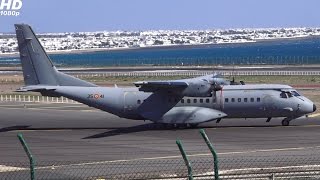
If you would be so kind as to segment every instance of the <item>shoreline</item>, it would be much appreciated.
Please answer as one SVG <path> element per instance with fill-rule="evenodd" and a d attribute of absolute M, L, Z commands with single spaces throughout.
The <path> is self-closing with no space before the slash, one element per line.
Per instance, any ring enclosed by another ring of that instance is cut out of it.
<path fill-rule="evenodd" d="M 164 49 L 162 50 L 171 49 L 179 49 L 198 48 L 212 46 L 223 46 L 251 44 L 255 44 L 269 42 L 290 41 L 302 39 L 308 39 L 319 38 L 320 36 L 306 36 L 304 37 L 292 37 L 269 39 L 259 39 L 251 41 L 242 42 L 238 42 L 214 43 L 193 44 L 173 45 L 159 45 L 143 47 L 130 47 L 118 48 L 120 47 L 114 48 L 103 48 L 81 49 L 64 50 L 52 51 L 46 51 L 48 55 L 57 54 L 79 54 L 88 53 L 103 52 L 110 51 L 108 52 L 119 51 L 133 51 L 137 50 L 156 49 Z M 11 58 L 18 57 L 19 57 L 19 52 L 14 52 L 10 53 L 6 53 L 2 54 L 0 52 L 0 58 L 13 57 Z"/>
<path fill-rule="evenodd" d="M 93 67 L 81 66 L 61 67 L 57 67 L 58 70 L 63 71 L 86 72 L 108 72 L 117 71 L 121 72 L 126 71 L 159 71 L 157 72 L 164 71 L 214 71 L 271 71 L 320 71 L 320 64 L 298 65 L 256 65 L 252 64 L 253 65 L 215 65 L 191 66 L 193 65 L 187 66 L 149 66 L 151 65 L 143 66 L 109 66 Z M 22 71 L 22 66 L 0 66 L 0 72 L 15 72 Z"/>

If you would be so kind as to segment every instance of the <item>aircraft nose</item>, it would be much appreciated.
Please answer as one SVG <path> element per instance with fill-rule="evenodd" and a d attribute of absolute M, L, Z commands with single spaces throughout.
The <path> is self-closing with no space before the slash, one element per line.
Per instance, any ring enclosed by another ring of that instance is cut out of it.
<path fill-rule="evenodd" d="M 315 104 L 313 104 L 313 112 L 317 111 L 315 110 L 317 109 Z"/>

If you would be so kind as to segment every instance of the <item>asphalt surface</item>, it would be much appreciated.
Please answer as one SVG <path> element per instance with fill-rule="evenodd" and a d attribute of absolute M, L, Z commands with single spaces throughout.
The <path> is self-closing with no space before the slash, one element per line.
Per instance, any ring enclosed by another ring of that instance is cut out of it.
<path fill-rule="evenodd" d="M 199 129 L 204 128 L 218 153 L 221 169 L 231 169 L 263 167 L 308 165 L 319 164 L 320 160 L 320 119 L 317 113 L 311 117 L 298 119 L 291 122 L 291 126 L 281 127 L 281 119 L 275 119 L 266 124 L 266 119 L 223 119 L 219 124 L 212 122 L 200 125 L 198 129 L 169 129 L 149 122 L 130 120 L 117 117 L 113 115 L 78 104 L 34 104 L 0 103 L 0 177 L 15 177 L 13 173 L 18 173 L 8 168 L 27 168 L 28 160 L 17 137 L 17 133 L 22 132 L 37 162 L 39 176 L 43 175 L 55 177 L 59 175 L 62 179 L 90 177 L 99 177 L 103 171 L 117 180 L 119 174 L 131 174 L 138 172 L 155 172 L 155 165 L 157 171 L 175 173 L 182 171 L 186 173 L 186 169 L 176 144 L 176 139 L 181 139 L 185 149 L 195 167 L 196 171 L 200 169 L 199 173 L 204 173 L 206 169 L 211 169 L 213 163 L 211 154 L 199 133 Z M 28 176 L 27 169 L 21 169 L 19 179 L 23 176 Z"/>

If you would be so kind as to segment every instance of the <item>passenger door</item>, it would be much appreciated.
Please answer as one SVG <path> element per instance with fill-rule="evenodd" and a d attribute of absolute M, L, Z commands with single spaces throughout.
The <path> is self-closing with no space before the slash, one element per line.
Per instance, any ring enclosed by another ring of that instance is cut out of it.
<path fill-rule="evenodd" d="M 131 113 L 132 113 L 136 110 L 137 106 L 137 96 L 136 92 L 128 91 L 124 93 L 124 112 Z"/>

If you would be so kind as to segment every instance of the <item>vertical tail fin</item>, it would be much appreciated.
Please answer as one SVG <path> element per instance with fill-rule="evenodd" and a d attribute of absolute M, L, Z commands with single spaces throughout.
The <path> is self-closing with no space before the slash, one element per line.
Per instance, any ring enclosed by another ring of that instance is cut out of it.
<path fill-rule="evenodd" d="M 40 43 L 32 29 L 29 25 L 23 24 L 15 24 L 16 36 L 17 36 L 18 44 L 22 66 L 25 84 L 28 85 L 37 85 L 39 84 L 44 85 L 59 86 L 57 85 L 64 86 L 97 86 L 93 84 L 73 77 L 62 73 L 56 70 L 56 69 Z"/>
<path fill-rule="evenodd" d="M 27 85 L 35 85 L 39 84 L 52 85 L 59 85 L 54 70 L 53 65 L 51 61 L 44 50 L 39 41 L 36 37 L 33 31 L 30 26 L 23 24 L 16 24 L 15 26 L 19 49 L 25 83 Z"/>

